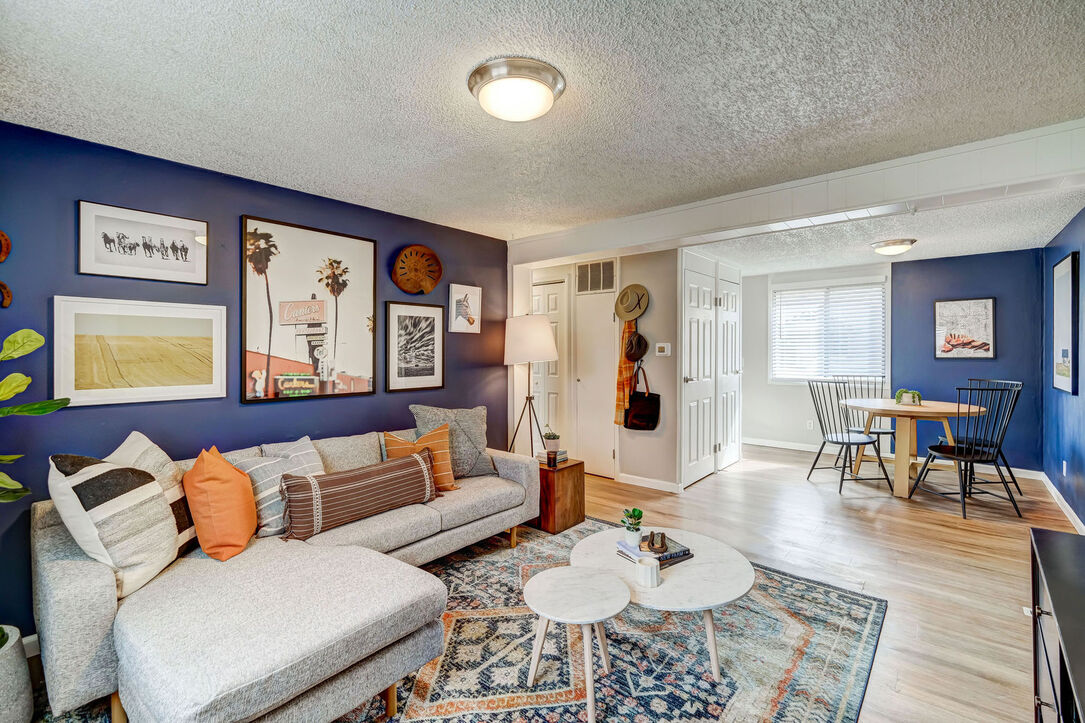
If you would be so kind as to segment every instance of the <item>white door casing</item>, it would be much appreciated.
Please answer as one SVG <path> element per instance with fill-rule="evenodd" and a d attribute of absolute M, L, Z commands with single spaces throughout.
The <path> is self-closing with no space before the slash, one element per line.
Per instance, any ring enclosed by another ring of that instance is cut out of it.
<path fill-rule="evenodd" d="M 715 336 L 715 263 L 687 253 L 682 274 L 682 314 L 681 384 L 680 477 L 679 481 L 682 488 L 712 473 L 716 467 L 714 447 L 716 421 L 715 417 L 714 390 L 715 384 L 714 359 L 716 355 Z M 693 266 L 708 268 L 701 270 Z"/>
<path fill-rule="evenodd" d="M 741 338 L 741 286 L 728 278 L 724 266 L 717 273 L 716 285 L 717 289 L 716 322 L 717 340 L 715 406 L 716 428 L 716 469 L 720 470 L 741 459 L 741 387 L 742 361 Z"/>
<path fill-rule="evenodd" d="M 618 325 L 613 312 L 615 296 L 612 292 L 575 295 L 575 318 L 576 438 L 576 458 L 584 460 L 586 473 L 611 478 L 615 476 L 615 449 L 617 429 L 614 423 L 617 369 Z"/>
<path fill-rule="evenodd" d="M 573 425 L 568 423 L 568 396 L 565 391 L 571 364 L 568 335 L 568 284 L 563 281 L 535 283 L 532 288 L 532 315 L 546 315 L 550 320 L 558 351 L 558 360 L 532 365 L 531 387 L 540 423 L 544 428 L 548 425 L 561 436 L 561 447 L 570 451 L 570 457 L 574 456 L 569 446 L 574 440 Z M 536 433 L 536 450 L 544 449 L 541 438 L 542 429 Z"/>

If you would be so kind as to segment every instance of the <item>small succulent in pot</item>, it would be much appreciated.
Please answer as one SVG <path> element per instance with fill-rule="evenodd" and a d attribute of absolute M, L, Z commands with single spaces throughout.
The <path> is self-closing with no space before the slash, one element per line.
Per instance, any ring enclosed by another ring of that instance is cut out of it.
<path fill-rule="evenodd" d="M 901 388 L 896 391 L 895 396 L 895 403 L 899 405 L 912 406 L 919 406 L 922 402 L 922 396 L 919 391 Z"/>
<path fill-rule="evenodd" d="M 640 533 L 643 516 L 643 511 L 635 507 L 631 509 L 624 509 L 623 512 L 622 524 L 625 529 L 625 539 L 626 543 L 634 546 L 639 546 L 641 537 Z"/>
<path fill-rule="evenodd" d="M 544 446 L 547 451 L 558 451 L 560 447 L 560 435 L 551 429 L 550 425 L 546 425 L 546 430 L 542 435 Z"/>

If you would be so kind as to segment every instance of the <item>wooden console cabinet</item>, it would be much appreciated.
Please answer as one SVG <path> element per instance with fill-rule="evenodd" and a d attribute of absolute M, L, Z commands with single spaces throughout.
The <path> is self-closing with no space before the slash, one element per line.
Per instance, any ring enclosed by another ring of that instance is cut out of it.
<path fill-rule="evenodd" d="M 557 534 L 585 520 L 585 493 L 584 462 L 579 460 L 569 459 L 552 469 L 540 463 L 540 516 L 527 523 L 552 534 Z"/>

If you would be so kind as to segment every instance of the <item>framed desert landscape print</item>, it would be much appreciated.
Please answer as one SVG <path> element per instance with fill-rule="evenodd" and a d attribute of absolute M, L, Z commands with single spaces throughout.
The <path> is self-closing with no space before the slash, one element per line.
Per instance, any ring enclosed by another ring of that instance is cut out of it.
<path fill-rule="evenodd" d="M 936 300 L 934 304 L 934 324 L 935 328 L 934 355 L 937 359 L 967 358 L 972 359 L 995 359 L 995 298 L 975 298 L 968 299 Z"/>
<path fill-rule="evenodd" d="M 481 327 L 481 301 L 482 287 L 457 284 L 449 284 L 449 332 L 456 333 L 480 333 Z"/>
<path fill-rule="evenodd" d="M 226 396 L 226 307 L 203 305 L 57 296 L 54 300 L 54 385 L 56 397 L 71 397 L 71 406 L 145 402 L 222 397 Z"/>
<path fill-rule="evenodd" d="M 1052 338 L 1053 387 L 1072 394 L 1078 393 L 1078 367 L 1079 257 L 1078 252 L 1072 252 L 1055 264 L 1052 271 L 1052 315 L 1053 333 Z"/>
<path fill-rule="evenodd" d="M 198 284 L 207 284 L 208 238 L 208 225 L 206 221 L 171 216 L 79 200 L 79 273 Z"/>
<path fill-rule="evenodd" d="M 250 403 L 318 397 L 333 397 L 374 393 L 375 347 L 375 273 L 376 243 L 369 239 L 250 216 L 242 216 L 242 402 Z"/>
<path fill-rule="evenodd" d="M 387 357 L 387 377 L 386 390 L 390 392 L 411 390 L 438 389 L 444 388 L 444 307 L 406 302 L 390 302 L 386 303 Z"/>

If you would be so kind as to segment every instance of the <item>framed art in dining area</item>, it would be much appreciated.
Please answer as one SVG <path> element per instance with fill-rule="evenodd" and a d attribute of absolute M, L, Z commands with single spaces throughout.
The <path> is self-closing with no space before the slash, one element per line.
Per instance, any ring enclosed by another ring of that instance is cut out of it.
<path fill-rule="evenodd" d="M 440 389 L 444 387 L 444 307 L 406 302 L 387 301 L 386 306 L 386 338 L 387 360 L 386 388 L 387 392 L 430 389 Z"/>
<path fill-rule="evenodd" d="M 206 221 L 166 215 L 80 200 L 79 205 L 79 273 L 207 285 L 208 225 Z"/>
<path fill-rule="evenodd" d="M 448 331 L 454 333 L 480 333 L 481 327 L 481 287 L 457 284 L 449 284 L 449 324 Z"/>
<path fill-rule="evenodd" d="M 56 397 L 71 397 L 71 406 L 128 403 L 222 397 L 226 396 L 226 307 L 205 305 L 58 296 L 54 298 L 54 387 Z"/>
<path fill-rule="evenodd" d="M 935 359 L 995 359 L 995 298 L 982 298 L 938 300 L 934 301 L 934 325 L 935 329 L 934 352 Z"/>
<path fill-rule="evenodd" d="M 1076 395 L 1078 391 L 1078 372 L 1079 256 L 1078 252 L 1071 252 L 1054 265 L 1052 272 L 1052 344 L 1053 384 L 1054 388 Z"/>
<path fill-rule="evenodd" d="M 375 393 L 375 240 L 255 217 L 242 216 L 242 402 L 249 403 L 317 397 L 336 397 Z"/>

